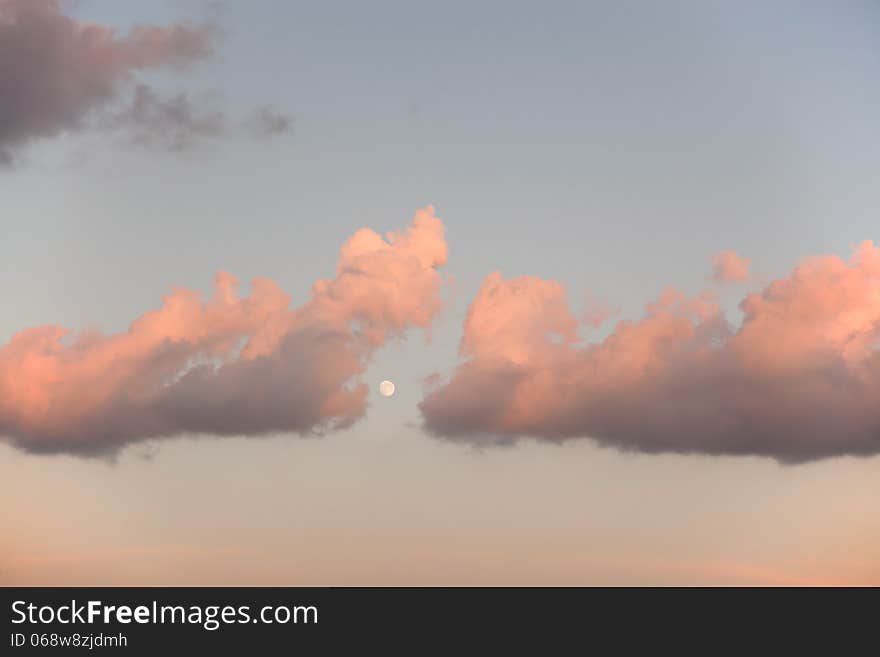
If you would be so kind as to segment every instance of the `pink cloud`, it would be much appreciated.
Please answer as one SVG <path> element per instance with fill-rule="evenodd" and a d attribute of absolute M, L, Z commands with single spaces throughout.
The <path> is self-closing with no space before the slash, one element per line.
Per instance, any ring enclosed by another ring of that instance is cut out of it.
<path fill-rule="evenodd" d="M 443 224 L 429 207 L 418 212 L 406 232 L 388 234 L 387 240 L 370 229 L 361 229 L 342 246 L 335 277 L 314 283 L 310 300 L 292 309 L 290 297 L 268 278 L 254 279 L 249 297 L 238 297 L 236 279 L 228 273 L 217 274 L 213 296 L 206 300 L 193 290 L 177 289 L 164 299 L 163 306 L 136 319 L 127 332 L 111 336 L 92 332 L 75 335 L 56 325 L 22 330 L 0 349 L 0 432 L 20 448 L 36 452 L 111 453 L 130 441 L 188 433 L 227 435 L 254 435 L 286 431 L 304 434 L 348 426 L 364 414 L 368 387 L 357 379 L 375 349 L 411 327 L 427 328 L 440 308 L 441 275 L 436 269 L 447 261 Z"/>
<path fill-rule="evenodd" d="M 743 282 L 748 280 L 750 276 L 749 270 L 751 263 L 751 259 L 743 257 L 738 254 L 735 251 L 729 250 L 720 253 L 713 257 L 712 261 L 713 265 L 713 280 L 718 283 L 735 282 Z"/>
<path fill-rule="evenodd" d="M 528 277 L 506 280 L 496 273 L 487 278 L 469 310 L 460 349 L 465 360 L 448 382 L 429 391 L 420 406 L 428 432 L 450 439 L 490 445 L 529 436 L 554 442 L 588 436 L 607 446 L 646 452 L 761 455 L 792 462 L 842 455 L 880 454 L 880 351 L 880 249 L 865 241 L 848 262 L 832 255 L 807 259 L 790 274 L 742 300 L 743 324 L 735 331 L 710 294 L 691 298 L 671 288 L 646 308 L 645 316 L 637 321 L 620 321 L 604 341 L 588 344 L 578 343 L 577 324 L 559 283 Z"/>
<path fill-rule="evenodd" d="M 596 329 L 602 326 L 607 321 L 620 313 L 620 309 L 613 306 L 603 299 L 596 296 L 588 291 L 585 295 L 585 303 L 582 315 L 582 320 L 588 327 Z"/>

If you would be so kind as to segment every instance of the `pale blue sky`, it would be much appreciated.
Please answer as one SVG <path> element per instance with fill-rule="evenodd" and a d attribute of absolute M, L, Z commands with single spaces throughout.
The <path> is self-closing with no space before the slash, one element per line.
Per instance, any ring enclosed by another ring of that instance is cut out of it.
<path fill-rule="evenodd" d="M 7 498 L 27 486 L 73 491 L 67 517 L 83 517 L 106 546 L 169 545 L 188 522 L 223 541 L 304 545 L 304 535 L 381 551 L 385 539 L 367 537 L 370 513 L 389 541 L 409 526 L 440 555 L 414 560 L 399 581 L 467 583 L 484 552 L 522 560 L 528 572 L 522 581 L 602 580 L 601 559 L 614 552 L 660 554 L 666 561 L 692 556 L 700 562 L 740 562 L 793 577 L 864 578 L 869 571 L 843 568 L 842 543 L 880 549 L 877 458 L 786 468 L 755 459 L 616 455 L 584 442 L 565 448 L 532 445 L 490 454 L 436 444 L 415 428 L 420 379 L 432 371 L 451 371 L 467 305 L 486 273 L 531 274 L 563 281 L 576 304 L 589 288 L 633 316 L 668 283 L 696 292 L 706 283 L 710 255 L 730 248 L 754 259 L 753 269 L 767 276 L 783 275 L 803 256 L 831 252 L 846 256 L 863 239 L 876 239 L 880 201 L 880 4 L 873 2 L 270 2 L 132 2 L 80 0 L 72 11 L 77 17 L 120 26 L 217 15 L 226 32 L 215 57 L 184 73 L 150 76 L 160 88 L 216 93 L 232 116 L 265 104 L 295 117 L 293 132 L 269 141 L 218 138 L 181 153 L 132 148 L 100 133 L 74 135 L 32 145 L 20 168 L 0 173 L 0 295 L 0 340 L 25 327 L 47 323 L 120 330 L 176 284 L 208 291 L 214 271 L 225 268 L 243 279 L 269 275 L 301 302 L 316 278 L 332 275 L 338 248 L 356 228 L 398 229 L 422 206 L 433 203 L 447 228 L 455 303 L 437 323 L 430 346 L 418 334 L 382 350 L 365 377 L 370 384 L 392 377 L 400 392 L 391 402 L 373 397 L 368 416 L 351 430 L 320 443 L 281 439 L 163 443 L 153 462 L 126 455 L 115 467 L 63 457 L 34 457 L 0 447 L 1 489 Z M 210 490 L 232 505 L 221 491 L 240 463 L 253 470 L 241 481 L 242 508 L 258 505 L 269 492 L 277 505 L 241 525 L 231 516 L 151 509 L 143 531 L 114 529 L 128 503 L 140 509 L 157 489 L 191 486 L 210 504 Z M 38 544 L 73 550 L 48 503 L 26 502 L 11 516 L 31 523 L 3 556 L 13 561 Z M 278 566 L 285 584 L 305 580 L 309 571 L 330 579 L 347 563 L 345 550 L 327 561 L 305 549 L 303 570 Z M 531 527 L 567 548 L 539 562 L 511 548 Z M 804 532 L 827 521 L 836 535 L 815 534 L 819 547 L 794 565 L 785 559 Z M 186 556 L 142 581 L 173 578 L 191 565 Z M 578 559 L 599 541 L 599 564 L 578 572 Z M 532 481 L 545 505 L 526 503 L 520 483 Z M 278 502 L 284 494 L 321 501 L 307 509 Z M 340 570 L 340 583 L 371 581 L 369 575 Z M 455 487 L 456 514 L 442 504 L 447 486 Z M 669 529 L 639 520 L 669 512 Z M 495 506 L 467 507 L 487 489 Z M 120 564 L 106 578 L 138 578 Z M 833 504 L 822 493 L 843 480 Z M 274 465 L 279 457 L 293 464 L 287 474 Z M 758 492 L 730 498 L 755 483 Z M 862 501 L 847 507 L 847 490 Z M 713 526 L 714 512 L 730 522 Z M 664 578 L 646 565 L 645 577 Z M 605 495 L 612 509 L 594 502 Z"/>
<path fill-rule="evenodd" d="M 125 262 L 137 289 L 154 299 L 158 280 L 143 286 L 159 248 L 176 282 L 199 285 L 220 265 L 246 276 L 261 273 L 306 282 L 332 265 L 332 255 L 343 237 L 362 224 L 386 229 L 403 224 L 415 208 L 433 202 L 450 229 L 453 271 L 469 292 L 489 269 L 541 275 L 565 280 L 576 294 L 587 285 L 634 310 L 663 284 L 698 285 L 709 255 L 725 247 L 741 250 L 766 273 L 779 274 L 804 255 L 828 251 L 844 253 L 871 234 L 878 194 L 880 135 L 873 127 L 880 103 L 878 33 L 880 10 L 875 3 L 679 3 L 549 3 L 333 3 L 227 2 L 218 13 L 227 33 L 216 58 L 183 75 L 162 74 L 168 87 L 221 93 L 230 112 L 266 103 L 294 115 L 295 132 L 271 144 L 218 143 L 181 157 L 155 152 L 124 153 L 92 136 L 68 166 L 54 165 L 70 145 L 62 140 L 44 146 L 56 154 L 0 181 L 9 213 L 22 217 L 13 238 L 4 240 L 4 266 L 42 289 L 73 286 L 100 295 L 121 281 L 103 276 L 102 267 Z M 199 2 L 122 3 L 93 0 L 77 3 L 78 16 L 119 25 L 205 16 L 209 11 Z"/>

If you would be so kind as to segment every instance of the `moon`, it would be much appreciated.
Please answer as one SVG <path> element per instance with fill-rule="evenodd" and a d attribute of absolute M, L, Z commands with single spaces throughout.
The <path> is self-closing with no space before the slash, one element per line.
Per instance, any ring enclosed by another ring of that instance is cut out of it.
<path fill-rule="evenodd" d="M 395 385 L 392 381 L 388 380 L 383 380 L 379 385 L 379 391 L 382 396 L 387 397 L 391 397 L 395 392 Z"/>

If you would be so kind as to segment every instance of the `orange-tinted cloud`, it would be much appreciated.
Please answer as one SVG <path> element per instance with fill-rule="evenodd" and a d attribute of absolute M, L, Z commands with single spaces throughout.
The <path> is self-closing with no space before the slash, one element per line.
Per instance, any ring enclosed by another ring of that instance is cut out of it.
<path fill-rule="evenodd" d="M 743 282 L 749 280 L 750 276 L 749 270 L 751 263 L 751 259 L 743 257 L 738 254 L 735 251 L 729 250 L 720 253 L 713 257 L 712 261 L 713 267 L 713 280 L 718 283 L 735 282 Z"/>
<path fill-rule="evenodd" d="M 595 329 L 600 327 L 607 321 L 620 313 L 620 309 L 613 306 L 603 299 L 594 295 L 588 291 L 585 296 L 585 304 L 582 316 L 582 320 L 587 326 Z"/>
<path fill-rule="evenodd" d="M 807 259 L 790 274 L 742 300 L 743 324 L 735 331 L 710 294 L 691 298 L 670 288 L 647 308 L 641 321 L 621 321 L 603 342 L 579 344 L 578 325 L 559 283 L 528 277 L 506 280 L 496 273 L 487 278 L 469 310 L 460 350 L 465 359 L 447 384 L 433 388 L 420 404 L 427 430 L 438 436 L 481 444 L 505 442 L 528 436 L 554 441 L 586 436 L 619 449 L 652 452 L 765 455 L 787 463 L 848 454 L 880 454 L 880 249 L 865 241 L 848 262 L 832 255 Z"/>
<path fill-rule="evenodd" d="M 133 440 L 187 433 L 250 435 L 284 431 L 306 433 L 350 425 L 364 414 L 367 388 L 357 380 L 373 350 L 411 326 L 427 328 L 439 309 L 442 280 L 437 268 L 447 261 L 443 225 L 429 207 L 418 212 L 406 232 L 389 234 L 387 241 L 370 229 L 359 230 L 342 247 L 335 278 L 314 283 L 310 300 L 292 309 L 290 297 L 269 279 L 254 279 L 249 297 L 239 298 L 234 276 L 218 273 L 212 298 L 205 301 L 198 293 L 179 288 L 164 299 L 163 307 L 140 316 L 125 333 L 109 336 L 93 332 L 72 336 L 61 326 L 46 326 L 23 330 L 0 349 L 0 432 L 16 446 L 33 452 L 108 453 Z"/>

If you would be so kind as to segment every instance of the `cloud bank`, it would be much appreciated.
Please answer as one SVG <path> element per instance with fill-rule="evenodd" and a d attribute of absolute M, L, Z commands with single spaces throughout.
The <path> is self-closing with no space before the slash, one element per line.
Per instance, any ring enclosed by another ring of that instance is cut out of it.
<path fill-rule="evenodd" d="M 431 390 L 420 405 L 426 429 L 435 436 L 487 446 L 529 437 L 556 442 L 588 436 L 607 446 L 636 451 L 769 456 L 783 462 L 798 462 L 843 455 L 872 455 L 880 452 L 880 248 L 865 241 L 847 262 L 833 255 L 807 259 L 789 275 L 748 296 L 739 304 L 745 319 L 735 331 L 710 294 L 691 298 L 671 288 L 648 306 L 641 321 L 620 321 L 602 342 L 583 344 L 578 335 L 581 324 L 570 310 L 562 284 L 527 276 L 506 280 L 498 272 L 489 276 L 469 309 L 460 348 L 464 360 L 448 382 Z"/>
<path fill-rule="evenodd" d="M 443 224 L 430 207 L 419 211 L 406 231 L 387 235 L 387 240 L 367 228 L 355 233 L 341 249 L 335 278 L 314 283 L 310 300 L 293 309 L 290 298 L 274 281 L 260 277 L 252 282 L 250 295 L 241 299 L 236 293 L 237 281 L 228 273 L 217 274 L 213 296 L 205 301 L 195 292 L 179 288 L 165 298 L 161 308 L 146 313 L 132 323 L 127 332 L 115 335 L 88 332 L 74 335 L 60 325 L 31 328 L 18 333 L 0 351 L 0 434 L 17 447 L 32 452 L 62 452 L 85 455 L 109 454 L 136 440 L 189 433 L 223 435 L 257 435 L 275 432 L 313 433 L 349 426 L 365 413 L 367 386 L 356 379 L 377 347 L 411 327 L 427 328 L 441 307 L 442 278 L 437 268 L 445 264 L 447 251 Z"/>
<path fill-rule="evenodd" d="M 152 134 L 168 129 L 173 133 L 172 146 L 176 147 L 196 137 L 221 134 L 226 121 L 221 112 L 200 110 L 186 93 L 165 100 L 137 79 L 138 73 L 151 69 L 182 69 L 213 54 L 219 31 L 213 23 L 199 26 L 181 23 L 164 26 L 137 26 L 123 36 L 111 27 L 78 21 L 64 14 L 58 0 L 0 0 L 0 160 L 10 163 L 16 150 L 31 141 L 85 128 L 98 110 L 110 113 L 104 122 L 111 127 L 132 129 L 136 141 L 142 141 L 146 129 L 152 127 Z M 275 127 L 284 125 L 277 114 L 269 113 Z"/>

